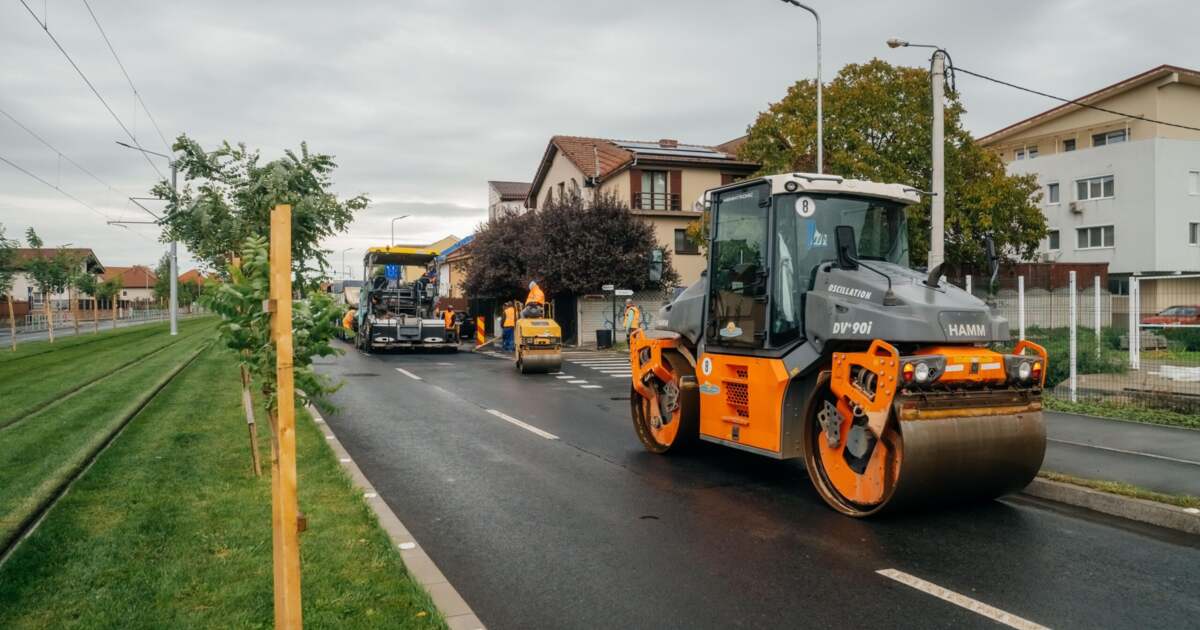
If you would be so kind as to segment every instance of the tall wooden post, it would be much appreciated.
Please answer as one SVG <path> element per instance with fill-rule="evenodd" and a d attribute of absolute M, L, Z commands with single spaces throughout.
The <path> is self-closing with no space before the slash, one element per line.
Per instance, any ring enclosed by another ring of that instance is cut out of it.
<path fill-rule="evenodd" d="M 272 463 L 275 623 L 277 629 L 298 629 L 302 627 L 301 610 L 299 542 L 295 429 L 295 406 L 293 377 L 292 288 L 290 264 L 291 232 L 291 205 L 277 205 L 271 214 L 270 255 L 270 301 L 272 336 L 276 350 L 277 402 L 276 442 L 278 446 L 278 455 Z"/>

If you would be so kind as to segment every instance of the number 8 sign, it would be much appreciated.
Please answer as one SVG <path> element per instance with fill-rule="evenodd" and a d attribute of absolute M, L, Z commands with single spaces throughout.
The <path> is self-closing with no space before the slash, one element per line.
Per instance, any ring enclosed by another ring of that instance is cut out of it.
<path fill-rule="evenodd" d="M 813 198 L 805 196 L 801 196 L 796 198 L 795 207 L 795 211 L 800 217 L 807 218 L 811 217 L 815 212 L 815 201 Z"/>

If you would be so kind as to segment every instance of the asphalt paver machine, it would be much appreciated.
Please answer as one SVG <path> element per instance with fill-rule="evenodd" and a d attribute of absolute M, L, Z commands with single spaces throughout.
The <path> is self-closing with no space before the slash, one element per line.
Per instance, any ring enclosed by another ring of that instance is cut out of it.
<path fill-rule="evenodd" d="M 434 286 L 421 278 L 408 282 L 403 276 L 403 268 L 416 266 L 422 269 L 439 254 L 434 249 L 402 246 L 370 248 L 364 257 L 364 286 L 360 289 L 356 323 L 356 346 L 365 351 L 396 349 L 432 349 L 457 350 L 458 342 L 452 331 L 448 331 L 443 320 L 433 316 Z"/>
<path fill-rule="evenodd" d="M 940 268 L 927 274 L 910 269 L 905 207 L 918 202 L 918 191 L 905 186 L 844 179 L 837 176 L 795 173 L 737 182 L 705 193 L 710 213 L 709 266 L 704 278 L 662 309 L 655 330 L 633 333 L 631 344 L 633 425 L 644 447 L 655 453 L 675 452 L 703 440 L 779 459 L 802 458 L 818 494 L 836 511 L 856 517 L 921 503 L 1000 495 L 1026 486 L 1041 467 L 1046 443 L 1041 397 L 1047 363 L 1045 349 L 1024 340 L 1007 352 L 996 349 L 1009 341 L 1008 324 L 982 301 L 940 279 Z"/>

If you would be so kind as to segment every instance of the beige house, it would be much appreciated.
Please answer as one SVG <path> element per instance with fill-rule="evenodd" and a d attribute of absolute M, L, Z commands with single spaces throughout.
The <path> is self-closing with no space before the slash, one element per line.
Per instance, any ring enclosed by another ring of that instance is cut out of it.
<path fill-rule="evenodd" d="M 36 284 L 27 272 L 29 262 L 40 257 L 51 258 L 61 252 L 56 248 L 17 248 L 15 260 L 16 274 L 10 291 L 13 301 L 14 316 L 19 320 L 32 311 L 36 313 L 43 308 L 46 297 L 38 289 Z M 91 248 L 67 248 L 60 251 L 77 260 L 78 267 L 76 271 L 88 273 L 96 277 L 106 271 Z M 51 308 L 60 310 L 70 308 L 70 298 L 65 291 L 49 296 Z M 7 307 L 0 308 L 0 319 L 8 319 Z M 0 292 L 0 303 L 3 303 L 4 294 Z"/>
<path fill-rule="evenodd" d="M 526 209 L 524 203 L 529 192 L 530 184 L 526 182 L 488 181 L 488 212 L 489 220 L 494 220 L 508 213 L 522 214 Z"/>
<path fill-rule="evenodd" d="M 1036 175 L 1042 188 L 1041 206 L 1050 230 L 1042 245 L 1041 260 L 1068 263 L 1108 263 L 1110 289 L 1117 294 L 1127 293 L 1129 277 L 1200 273 L 1200 131 L 1185 127 L 1200 128 L 1200 72 L 1165 64 L 1075 99 L 1083 105 L 1067 103 L 1020 121 L 981 138 L 979 144 L 996 152 L 1006 163 L 1009 173 Z M 1200 302 L 1200 281 L 1184 278 L 1169 284 L 1171 292 Z M 1168 305 L 1147 297 L 1152 290 L 1143 282 L 1143 309 Z"/>
<path fill-rule="evenodd" d="M 584 195 L 613 194 L 628 202 L 631 211 L 649 221 L 662 248 L 672 253 L 672 262 L 684 287 L 696 282 L 705 268 L 705 259 L 700 250 L 685 237 L 688 226 L 702 217 L 699 202 L 705 190 L 745 177 L 759 169 L 757 164 L 740 161 L 732 151 L 710 146 L 682 144 L 676 140 L 663 139 L 653 143 L 558 135 L 551 138 L 530 187 L 525 202 L 526 208 L 535 209 L 550 200 L 572 193 Z"/>

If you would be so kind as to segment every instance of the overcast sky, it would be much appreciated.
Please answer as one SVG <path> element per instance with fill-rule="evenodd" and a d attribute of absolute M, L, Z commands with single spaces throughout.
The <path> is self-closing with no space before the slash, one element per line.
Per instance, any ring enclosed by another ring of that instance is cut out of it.
<path fill-rule="evenodd" d="M 775 0 L 631 0 L 587 3 L 564 0 L 395 0 L 388 2 L 202 2 L 89 0 L 138 90 L 169 141 L 183 131 L 210 147 L 227 138 L 261 148 L 267 160 L 306 139 L 311 149 L 337 156 L 336 188 L 340 194 L 368 193 L 373 201 L 348 233 L 325 244 L 357 270 L 364 246 L 387 243 L 390 217 L 412 215 L 396 224 L 398 241 L 429 242 L 450 233 L 464 237 L 486 214 L 486 180 L 531 180 L 549 136 L 560 133 L 630 139 L 676 138 L 689 143 L 715 144 L 741 135 L 759 110 L 783 95 L 789 83 L 815 74 L 814 27 L 809 14 Z M 824 73 L 828 79 L 844 64 L 879 57 L 894 63 L 925 65 L 928 51 L 885 48 L 889 36 L 941 44 L 960 66 L 1065 96 L 1078 96 L 1163 63 L 1200 68 L 1200 46 L 1195 45 L 1200 6 L 1195 0 L 1126 3 L 1069 1 L 965 2 L 842 2 L 811 0 L 824 19 Z M 64 161 L 8 119 L 0 115 L 0 154 L 93 206 L 96 213 L 0 162 L 0 219 L 12 237 L 33 224 L 48 243 L 92 247 L 106 265 L 154 264 L 163 251 L 153 226 L 110 227 L 105 217 L 145 219 L 124 197 L 144 195 L 158 175 L 142 157 L 113 143 L 125 134 L 18 0 L 0 1 L 0 107 L 103 181 L 105 186 Z M 165 152 L 164 144 L 140 108 L 81 0 L 26 0 L 143 146 Z M 959 74 L 970 130 L 980 135 L 1050 107 L 1055 103 Z"/>

